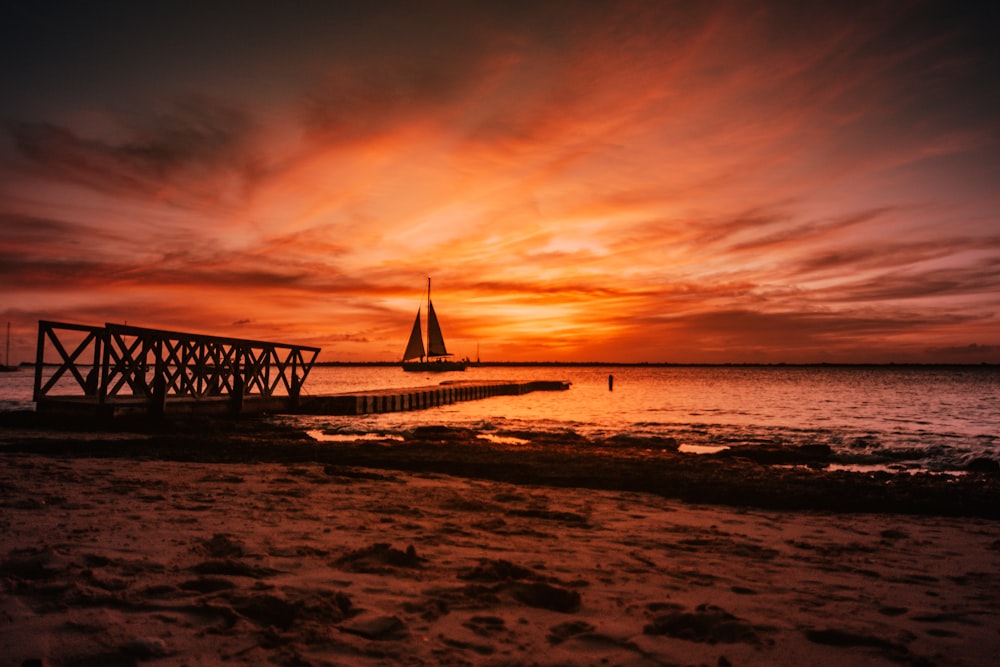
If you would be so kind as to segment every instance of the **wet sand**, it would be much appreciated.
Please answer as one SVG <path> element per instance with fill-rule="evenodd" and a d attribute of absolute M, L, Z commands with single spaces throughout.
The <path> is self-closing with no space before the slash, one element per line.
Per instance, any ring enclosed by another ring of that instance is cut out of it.
<path fill-rule="evenodd" d="M 327 449 L 280 429 L 267 433 L 222 425 L 215 434 L 196 429 L 117 437 L 22 433 L 0 444 L 0 665 L 133 665 L 270 664 L 293 665 L 471 665 L 574 664 L 667 665 L 985 665 L 995 663 L 1000 649 L 1000 524 L 975 512 L 955 518 L 917 504 L 918 514 L 770 509 L 767 502 L 707 504 L 672 499 L 669 493 L 622 488 L 630 455 L 608 460 L 606 480 L 578 469 L 579 484 L 570 481 L 573 465 L 556 451 L 527 448 L 519 457 L 535 467 L 507 471 L 517 482 L 499 479 L 508 450 L 465 442 L 471 475 L 445 474 L 441 469 L 462 458 L 451 432 L 425 433 L 420 442 L 348 445 Z M 713 475 L 737 475 L 755 462 L 721 462 Z M 356 465 L 364 451 L 373 464 Z"/>

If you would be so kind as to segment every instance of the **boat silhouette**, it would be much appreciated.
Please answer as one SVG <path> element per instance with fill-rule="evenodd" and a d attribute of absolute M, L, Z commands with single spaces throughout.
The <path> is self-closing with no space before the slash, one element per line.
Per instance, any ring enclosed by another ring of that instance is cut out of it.
<path fill-rule="evenodd" d="M 468 360 L 452 360 L 448 359 L 452 354 L 447 351 L 441 330 L 431 299 L 431 280 L 428 276 L 427 285 L 427 346 L 425 350 L 421 327 L 421 311 L 419 307 L 402 360 L 402 367 L 405 372 L 433 372 L 464 371 L 468 366 Z"/>
<path fill-rule="evenodd" d="M 20 367 L 15 365 L 10 365 L 10 322 L 8 322 L 6 332 L 6 347 L 4 363 L 0 365 L 0 372 L 14 372 L 20 370 Z"/>

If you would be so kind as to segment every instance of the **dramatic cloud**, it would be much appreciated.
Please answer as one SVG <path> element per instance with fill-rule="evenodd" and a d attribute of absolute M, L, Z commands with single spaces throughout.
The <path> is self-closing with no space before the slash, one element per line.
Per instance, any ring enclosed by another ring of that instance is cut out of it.
<path fill-rule="evenodd" d="M 138 197 L 169 202 L 175 205 L 218 200 L 224 196 L 229 181 L 235 180 L 237 192 L 243 193 L 256 167 L 242 144 L 250 121 L 240 112 L 203 102 L 187 102 L 148 122 L 148 126 L 127 128 L 128 135 L 116 143 L 100 139 L 81 137 L 70 129 L 45 122 L 11 122 L 7 128 L 17 150 L 28 163 L 26 168 L 44 177 L 93 189 L 112 196 Z"/>
<path fill-rule="evenodd" d="M 252 3 L 179 8 L 18 7 L 0 29 L 0 244 L 1 314 L 14 322 L 22 358 L 29 357 L 35 319 L 135 322 L 140 325 L 322 345 L 325 360 L 398 359 L 429 274 L 451 349 L 492 359 L 659 361 L 1000 361 L 1000 192 L 996 189 L 1000 63 L 993 10 L 935 2 L 818 7 L 792 2 L 634 2 L 333 3 L 272 9 Z"/>

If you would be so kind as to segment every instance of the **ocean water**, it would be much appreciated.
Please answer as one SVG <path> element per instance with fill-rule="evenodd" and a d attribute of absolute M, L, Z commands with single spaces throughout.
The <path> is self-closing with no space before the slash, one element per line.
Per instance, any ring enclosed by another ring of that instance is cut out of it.
<path fill-rule="evenodd" d="M 703 453 L 729 447 L 764 444 L 783 445 L 828 444 L 846 468 L 959 471 L 974 457 L 1000 458 L 1000 368 L 993 366 L 953 367 L 900 367 L 773 366 L 769 367 L 474 367 L 464 372 L 440 374 L 406 373 L 396 367 L 317 367 L 312 370 L 302 390 L 307 394 L 328 394 L 361 390 L 433 385 L 446 381 L 563 380 L 573 383 L 569 391 L 495 397 L 412 412 L 345 417 L 294 417 L 295 421 L 335 446 L 337 439 L 362 435 L 395 437 L 424 424 L 460 426 L 517 444 L 517 435 L 529 432 L 575 433 L 592 439 L 620 435 L 675 438 L 684 452 Z M 0 410 L 30 407 L 32 374 L 28 369 L 0 375 Z M 614 375 L 613 391 L 608 388 L 608 375 Z"/>

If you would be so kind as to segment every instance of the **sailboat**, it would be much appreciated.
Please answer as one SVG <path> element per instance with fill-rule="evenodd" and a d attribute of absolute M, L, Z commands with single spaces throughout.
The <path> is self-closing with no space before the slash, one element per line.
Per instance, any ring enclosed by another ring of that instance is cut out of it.
<path fill-rule="evenodd" d="M 402 367 L 404 371 L 413 372 L 430 372 L 465 371 L 468 365 L 468 360 L 454 361 L 445 358 L 452 356 L 446 349 L 442 334 L 430 296 L 431 281 L 428 277 L 427 294 L 427 347 L 425 351 L 421 328 L 421 313 L 419 307 L 413 326 L 406 349 L 403 356 Z"/>
<path fill-rule="evenodd" d="M 6 342 L 6 347 L 4 360 L 4 364 L 0 365 L 0 372 L 12 372 L 20 370 L 20 366 L 13 366 L 9 365 L 10 331 L 10 322 L 7 323 Z"/>

